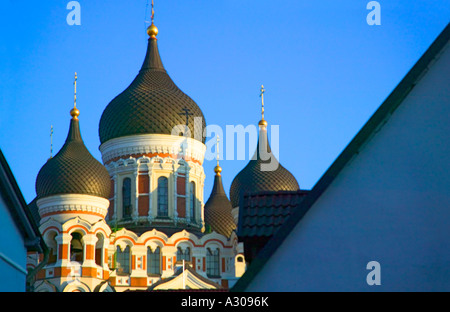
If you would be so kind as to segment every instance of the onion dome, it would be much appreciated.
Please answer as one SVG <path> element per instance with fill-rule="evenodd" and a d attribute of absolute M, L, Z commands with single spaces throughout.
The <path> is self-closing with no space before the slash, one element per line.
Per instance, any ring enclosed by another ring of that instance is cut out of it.
<path fill-rule="evenodd" d="M 211 227 L 211 230 L 223 235 L 227 237 L 230 237 L 233 231 L 236 229 L 236 225 L 232 216 L 232 206 L 224 190 L 222 182 L 221 173 L 222 170 L 220 166 L 216 166 L 215 169 L 216 174 L 212 191 L 210 196 L 204 207 L 205 223 Z"/>
<path fill-rule="evenodd" d="M 268 142 L 267 133 L 267 122 L 263 118 L 259 123 L 260 129 L 259 134 L 259 138 L 255 154 L 245 168 L 240 171 L 234 179 L 230 188 L 230 195 L 232 206 L 235 207 L 239 206 L 239 201 L 242 196 L 247 193 L 255 193 L 269 191 L 295 191 L 299 190 L 299 184 L 293 175 L 281 165 L 272 153 Z M 261 151 L 268 152 L 261 155 Z"/>
<path fill-rule="evenodd" d="M 146 30 L 149 36 L 147 52 L 141 69 L 132 83 L 120 94 L 111 101 L 105 109 L 100 120 L 99 131 L 100 140 L 102 144 L 109 140 L 120 137 L 144 134 L 164 134 L 171 135 L 174 128 L 179 125 L 185 126 L 187 120 L 191 135 L 194 139 L 201 140 L 204 144 L 203 131 L 206 125 L 202 111 L 192 99 L 178 88 L 167 73 L 162 63 L 158 49 L 157 40 L 158 28 L 153 24 Z M 198 116 L 202 121 L 202 127 L 198 126 L 194 128 L 194 120 Z"/>
<path fill-rule="evenodd" d="M 37 197 L 40 198 L 62 194 L 77 194 L 97 196 L 108 199 L 110 194 L 110 177 L 105 167 L 90 154 L 81 137 L 78 118 L 79 114 L 79 110 L 75 107 L 71 111 L 71 118 L 69 132 L 65 143 L 61 149 L 54 157 L 50 158 L 47 162 L 41 169 L 37 177 L 36 184 L 36 189 Z"/>

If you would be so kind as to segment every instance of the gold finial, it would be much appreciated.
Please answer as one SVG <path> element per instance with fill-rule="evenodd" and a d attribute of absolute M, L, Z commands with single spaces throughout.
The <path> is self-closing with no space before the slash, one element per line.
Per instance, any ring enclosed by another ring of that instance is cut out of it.
<path fill-rule="evenodd" d="M 147 29 L 147 33 L 150 37 L 151 38 L 155 40 L 158 33 L 158 29 L 154 24 L 154 1 L 152 0 L 152 11 L 151 20 L 151 24 Z"/>
<path fill-rule="evenodd" d="M 217 176 L 220 176 L 222 171 L 222 169 L 219 164 L 219 145 L 220 139 L 218 135 L 217 137 L 217 141 L 216 146 L 217 146 L 216 150 L 217 154 L 216 160 L 217 158 L 217 165 L 214 169 L 214 173 L 215 172 Z"/>
<path fill-rule="evenodd" d="M 74 108 L 70 111 L 70 115 L 71 115 L 73 119 L 78 119 L 79 114 L 80 116 L 80 111 L 78 110 L 76 106 L 77 96 L 77 87 L 76 89 L 77 83 L 77 74 L 75 71 L 74 84 Z"/>
<path fill-rule="evenodd" d="M 264 120 L 264 96 L 265 90 L 263 85 L 261 85 L 260 94 L 261 99 L 262 103 L 262 111 L 261 109 L 262 118 L 260 122 L 259 123 L 260 126 L 267 126 L 268 122 Z"/>

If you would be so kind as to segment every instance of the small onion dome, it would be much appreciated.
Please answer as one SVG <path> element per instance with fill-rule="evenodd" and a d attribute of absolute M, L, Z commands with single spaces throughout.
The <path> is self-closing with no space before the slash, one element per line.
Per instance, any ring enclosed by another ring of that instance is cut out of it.
<path fill-rule="evenodd" d="M 231 203 L 226 195 L 223 187 L 222 180 L 220 172 L 216 172 L 213 188 L 210 196 L 204 207 L 205 223 L 211 227 L 211 230 L 223 235 L 229 238 L 234 230 L 236 230 L 236 225 L 233 218 L 232 213 L 232 208 Z M 217 166 L 216 169 L 221 167 Z"/>
<path fill-rule="evenodd" d="M 80 133 L 78 116 L 80 112 L 72 110 L 71 114 L 73 118 L 71 119 L 69 132 L 65 143 L 61 149 L 54 157 L 50 158 L 47 162 L 41 169 L 36 180 L 36 192 L 38 198 L 62 194 L 76 194 L 91 195 L 109 199 L 110 193 L 110 177 L 105 167 L 91 155 L 85 146 Z"/>
<path fill-rule="evenodd" d="M 191 137 L 201 140 L 204 144 L 203 130 L 206 126 L 204 115 L 198 105 L 187 95 L 178 88 L 167 73 L 161 61 L 156 38 L 157 28 L 150 26 L 148 30 L 149 37 L 147 52 L 143 64 L 139 73 L 131 84 L 108 104 L 102 115 L 99 126 L 99 136 L 102 144 L 109 140 L 120 137 L 144 134 L 164 134 L 171 135 L 174 127 L 186 125 L 186 115 L 182 113 L 187 109 L 189 116 L 188 121 Z M 201 124 L 194 128 L 195 117 L 201 118 Z"/>
<path fill-rule="evenodd" d="M 256 193 L 266 191 L 295 191 L 299 190 L 299 184 L 293 175 L 278 162 L 272 153 L 268 141 L 266 128 L 267 124 L 264 119 L 264 123 L 260 123 L 260 130 L 257 148 L 254 156 L 250 161 L 245 168 L 240 171 L 233 181 L 230 188 L 230 195 L 232 207 L 236 207 L 239 206 L 239 199 L 246 193 Z M 278 167 L 274 170 L 262 170 L 262 165 L 268 165 L 272 160 L 272 164 L 278 163 Z M 260 145 L 261 147 L 261 151 L 267 150 L 267 154 L 262 158 L 260 154 Z"/>

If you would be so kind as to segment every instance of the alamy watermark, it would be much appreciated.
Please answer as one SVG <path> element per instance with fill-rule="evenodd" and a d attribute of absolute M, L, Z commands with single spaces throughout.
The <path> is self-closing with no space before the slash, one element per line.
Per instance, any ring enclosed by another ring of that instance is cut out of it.
<path fill-rule="evenodd" d="M 185 125 L 177 125 L 171 130 L 171 135 L 189 138 L 193 138 L 198 141 L 203 141 L 203 138 L 208 138 L 205 142 L 206 147 L 205 160 L 213 160 L 217 157 L 226 160 L 256 160 L 258 157 L 261 161 L 260 171 L 275 171 L 279 165 L 279 125 L 264 126 L 260 128 L 254 125 L 226 125 L 225 130 L 218 125 L 209 125 L 203 128 L 202 117 L 194 117 L 194 136 L 192 136 L 191 129 Z M 181 150 L 187 150 L 187 139 L 181 146 Z M 267 130 L 270 130 L 270 148 L 269 145 L 269 135 Z M 217 137 L 226 139 L 218 142 Z M 256 150 L 251 148 L 256 145 Z M 219 154 L 217 153 L 218 148 Z"/>
<path fill-rule="evenodd" d="M 371 26 L 376 25 L 381 25 L 381 6 L 379 2 L 377 1 L 371 1 L 367 4 L 366 8 L 367 10 L 371 10 L 367 16 L 366 19 L 367 24 Z"/>
<path fill-rule="evenodd" d="M 79 2 L 77 1 L 69 1 L 71 2 L 67 3 L 66 9 L 70 11 L 67 16 L 66 18 L 67 24 L 71 26 L 76 25 L 81 25 L 81 7 Z"/>

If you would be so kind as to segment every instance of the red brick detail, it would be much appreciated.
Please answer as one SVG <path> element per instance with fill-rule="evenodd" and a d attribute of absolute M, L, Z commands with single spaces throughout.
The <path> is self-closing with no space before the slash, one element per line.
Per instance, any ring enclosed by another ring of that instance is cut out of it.
<path fill-rule="evenodd" d="M 138 199 L 138 212 L 139 216 L 148 216 L 149 210 L 149 196 L 145 195 L 141 195 Z"/>
<path fill-rule="evenodd" d="M 92 245 L 86 245 L 86 260 L 94 260 L 94 246 Z"/>
<path fill-rule="evenodd" d="M 226 272 L 225 271 L 225 258 L 222 258 L 222 273 Z"/>
<path fill-rule="evenodd" d="M 131 277 L 130 280 L 130 285 L 133 287 L 146 287 L 147 285 L 147 278 L 143 277 Z"/>
<path fill-rule="evenodd" d="M 149 176 L 147 175 L 138 175 L 138 187 L 139 193 L 148 193 L 149 191 Z"/>
<path fill-rule="evenodd" d="M 180 177 L 180 175 L 177 179 L 177 194 L 180 195 L 186 195 L 186 178 L 184 177 Z"/>
<path fill-rule="evenodd" d="M 187 217 L 186 216 L 186 198 L 182 197 L 178 197 L 177 200 L 177 209 L 178 217 L 183 218 Z"/>

